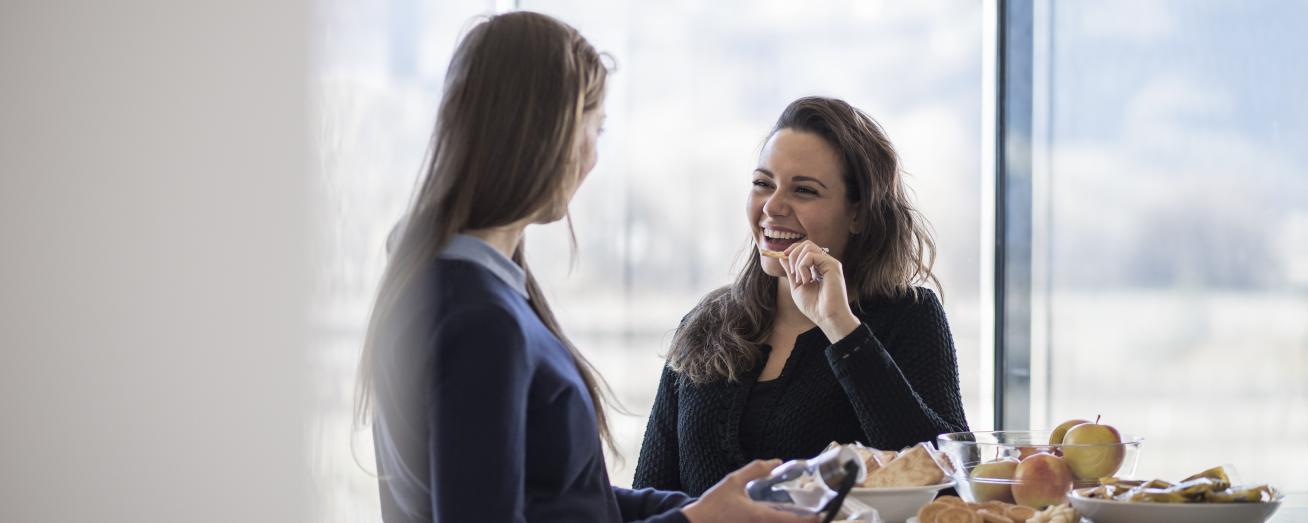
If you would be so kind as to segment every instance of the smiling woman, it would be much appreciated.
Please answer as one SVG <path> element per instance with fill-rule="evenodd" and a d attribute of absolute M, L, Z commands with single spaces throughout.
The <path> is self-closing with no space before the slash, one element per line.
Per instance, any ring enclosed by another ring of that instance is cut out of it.
<path fill-rule="evenodd" d="M 856 208 L 848 202 L 846 186 L 840 182 L 841 167 L 833 149 L 817 135 L 792 129 L 780 129 L 767 143 L 761 156 L 760 166 L 755 169 L 752 191 L 746 208 L 747 218 L 753 226 L 754 236 L 761 251 L 782 252 L 813 234 L 812 240 L 839 259 L 850 235 L 841 233 L 841 224 L 857 225 L 852 213 Z M 779 261 L 763 261 L 763 271 L 775 277 L 783 276 Z M 780 259 L 769 255 L 768 259 Z"/>
<path fill-rule="evenodd" d="M 674 338 L 641 449 L 634 485 L 701 492 L 731 470 L 757 456 L 791 459 L 814 455 L 834 440 L 896 449 L 934 438 L 938 433 L 966 430 L 953 342 L 941 305 L 933 291 L 915 285 L 935 281 L 931 268 L 935 250 L 924 221 L 907 199 L 897 155 L 877 122 L 840 99 L 802 98 L 787 106 L 761 152 L 746 205 L 746 218 L 760 255 L 751 256 L 734 284 L 709 293 L 686 317 Z"/>

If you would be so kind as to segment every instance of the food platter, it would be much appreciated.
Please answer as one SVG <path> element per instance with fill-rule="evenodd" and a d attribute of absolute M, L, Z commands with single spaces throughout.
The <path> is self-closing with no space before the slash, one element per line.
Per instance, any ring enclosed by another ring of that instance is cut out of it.
<path fill-rule="evenodd" d="M 1284 497 L 1279 496 L 1271 501 L 1250 503 L 1171 503 L 1137 502 L 1090 498 L 1087 494 L 1090 489 L 1079 489 L 1070 495 L 1068 499 L 1077 512 L 1094 523 L 1129 523 L 1140 522 L 1163 523 L 1221 523 L 1236 522 L 1259 523 L 1267 521 L 1278 509 Z"/>

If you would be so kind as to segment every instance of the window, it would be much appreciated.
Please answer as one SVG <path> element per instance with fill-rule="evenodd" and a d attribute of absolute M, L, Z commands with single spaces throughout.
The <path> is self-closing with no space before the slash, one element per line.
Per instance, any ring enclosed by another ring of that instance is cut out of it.
<path fill-rule="evenodd" d="M 934 226 L 940 253 L 937 269 L 956 342 L 969 421 L 975 429 L 991 428 L 995 394 L 989 350 L 992 312 L 985 227 L 993 206 L 983 176 L 989 153 L 983 130 L 995 126 L 986 107 L 989 35 L 981 33 L 995 4 L 971 1 L 937 2 L 633 2 L 418 0 L 325 0 L 320 2 L 315 77 L 321 168 L 318 298 L 318 413 L 311 440 L 325 521 L 377 520 L 369 434 L 349 429 L 355 365 L 383 256 L 382 243 L 414 186 L 452 49 L 474 16 L 515 7 L 550 13 L 574 25 L 616 60 L 600 163 L 573 203 L 579 255 L 571 261 L 562 224 L 529 230 L 529 256 L 566 329 L 607 378 L 632 416 L 613 416 L 624 459 L 610 461 L 614 483 L 629 484 L 655 383 L 672 329 L 702 294 L 728 281 L 747 244 L 742 211 L 748 176 L 766 132 L 787 102 L 806 94 L 842 97 L 879 119 L 898 148 L 920 207 Z M 1308 149 L 1308 114 L 1298 98 L 1308 85 L 1301 34 L 1308 8 L 1289 2 L 1249 9 L 1235 2 L 1169 0 L 1145 4 L 1032 1 L 1031 7 L 1031 172 L 1029 254 L 1031 362 L 1025 409 L 1032 427 L 1101 414 L 1124 431 L 1147 436 L 1139 474 L 1174 478 L 1222 461 L 1237 464 L 1248 477 L 1302 491 L 1308 485 L 1290 465 L 1308 461 L 1308 262 Z M 1000 91 L 999 104 L 1018 103 L 1022 92 Z"/>
<path fill-rule="evenodd" d="M 1305 490 L 1308 480 L 1295 465 L 1308 462 L 1308 226 L 1308 116 L 1301 101 L 1308 84 L 1302 28 L 1308 21 L 1308 6 L 1301 3 L 1268 3 L 1255 10 L 1236 2 L 1174 0 L 1158 2 L 1038 2 L 1035 7 L 1034 174 L 1032 425 L 1040 426 L 1099 415 L 1122 431 L 1146 437 L 1137 475 L 1175 480 L 1219 463 L 1234 463 L 1248 481 L 1268 482 L 1288 490 Z"/>
<path fill-rule="evenodd" d="M 312 317 L 315 325 L 315 414 L 310 432 L 311 463 L 317 481 L 315 506 L 323 512 L 314 520 L 333 522 L 381 521 L 370 430 L 353 431 L 352 421 L 355 374 L 371 304 L 385 262 L 383 241 L 403 211 L 416 181 L 432 126 L 445 71 L 459 36 L 475 16 L 492 11 L 493 5 L 484 1 L 326 0 L 318 3 L 317 67 L 312 87 L 319 119 L 320 203 L 315 220 L 322 225 L 316 242 L 319 265 Z"/>
<path fill-rule="evenodd" d="M 614 484 L 629 485 L 669 337 L 683 315 L 709 290 L 728 283 L 749 241 L 743 206 L 751 172 L 766 134 L 787 103 L 800 96 L 818 94 L 843 98 L 880 120 L 900 152 L 919 206 L 934 226 L 940 257 L 936 266 L 958 350 L 968 419 L 984 426 L 989 418 L 988 374 L 980 371 L 980 288 L 978 227 L 980 208 L 981 7 L 980 3 L 820 2 L 806 4 L 741 2 L 689 3 L 526 1 L 519 7 L 553 15 L 573 25 L 616 60 L 607 106 L 609 117 L 598 166 L 576 196 L 571 210 L 579 245 L 576 261 L 569 258 L 564 224 L 528 229 L 527 255 L 566 331 L 606 378 L 631 415 L 614 414 L 613 425 L 624 459 L 609 460 Z M 313 432 L 327 520 L 376 519 L 376 491 L 369 433 L 348 430 L 353 374 L 370 304 L 383 261 L 382 242 L 411 192 L 434 117 L 443 73 L 459 37 L 474 16 L 498 8 L 489 2 L 449 2 L 329 0 L 323 4 L 318 81 L 324 164 L 322 297 L 320 422 Z M 349 451 L 351 440 L 362 469 Z"/>
<path fill-rule="evenodd" d="M 570 0 L 525 0 L 520 7 L 553 15 L 577 27 L 595 46 L 614 55 L 618 73 L 610 77 L 607 132 L 602 139 L 599 164 L 578 193 L 572 207 L 579 247 L 575 269 L 566 256 L 567 231 L 561 224 L 528 231 L 528 255 L 564 328 L 612 385 L 618 398 L 635 416 L 613 415 L 613 426 L 625 461 L 610 459 L 613 482 L 629 486 L 670 336 L 682 318 L 706 292 L 729 283 L 750 243 L 744 209 L 751 174 L 766 135 L 784 107 L 798 97 L 815 94 L 843 98 L 879 120 L 898 149 L 920 208 L 934 226 L 940 257 L 936 266 L 959 356 L 968 421 L 987 427 L 989 398 L 982 393 L 979 323 L 979 220 L 980 210 L 981 4 L 973 2 L 909 4 L 895 2 L 713 3 L 586 2 Z"/>

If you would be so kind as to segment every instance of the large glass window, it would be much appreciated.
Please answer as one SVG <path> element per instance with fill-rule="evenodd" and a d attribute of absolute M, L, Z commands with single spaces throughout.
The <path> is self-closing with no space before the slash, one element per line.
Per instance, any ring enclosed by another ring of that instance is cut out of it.
<path fill-rule="evenodd" d="M 789 100 L 811 94 L 842 97 L 879 119 L 898 148 L 919 204 L 935 228 L 947 309 L 957 344 L 968 418 L 975 430 L 992 424 L 990 245 L 984 245 L 996 195 L 982 184 L 987 147 L 1006 148 L 1014 143 L 982 143 L 983 130 L 995 127 L 983 97 L 998 91 L 1000 104 L 1030 103 L 1032 188 L 1030 260 L 1031 301 L 1016 312 L 1031 320 L 1029 394 L 1030 427 L 1101 415 L 1124 431 L 1147 437 L 1139 475 L 1175 478 L 1218 463 L 1234 463 L 1248 478 L 1299 492 L 1308 488 L 1295 466 L 1308 458 L 1308 232 L 1308 107 L 1296 100 L 1308 87 L 1308 46 L 1298 33 L 1308 19 L 1308 6 L 1297 3 L 1245 4 L 1212 0 L 1096 3 L 1035 0 L 1033 6 L 1032 90 L 991 91 L 983 64 L 990 34 L 982 33 L 993 2 L 663 2 L 551 0 L 433 2 L 429 0 L 322 0 L 316 92 L 321 124 L 322 193 L 319 290 L 319 418 L 313 434 L 326 521 L 376 520 L 376 489 L 368 433 L 349 430 L 353 374 L 369 306 L 383 262 L 382 241 L 402 210 L 419 170 L 446 65 L 459 36 L 476 15 L 517 8 L 546 12 L 574 25 L 615 60 L 599 164 L 573 202 L 573 218 L 579 250 L 570 257 L 566 225 L 529 229 L 528 256 L 568 333 L 606 376 L 629 415 L 612 416 L 623 459 L 609 460 L 614 483 L 629 484 L 666 346 L 679 319 L 708 291 L 729 281 L 748 244 L 743 206 L 749 175 L 767 130 Z"/>
<path fill-rule="evenodd" d="M 1308 44 L 1301 31 L 1308 22 L 1308 3 L 1267 1 L 1255 9 L 1242 2 L 1177 0 L 1149 2 L 1039 2 L 1036 11 L 1035 115 L 1035 243 L 1033 265 L 1036 293 L 1032 424 L 1052 425 L 1063 419 L 1102 416 L 1119 429 L 1146 437 L 1139 474 L 1174 479 L 1223 463 L 1235 464 L 1248 479 L 1300 491 L 1308 488 L 1301 466 L 1308 461 L 1308 288 L 1308 150 L 1308 108 L 1301 100 L 1308 89 Z"/>
<path fill-rule="evenodd" d="M 751 173 L 768 130 L 788 102 L 808 94 L 843 98 L 881 121 L 899 152 L 921 209 L 933 224 L 941 256 L 936 266 L 958 349 L 968 421 L 987 426 L 979 358 L 979 219 L 980 209 L 981 5 L 975 1 L 921 5 L 891 2 L 713 3 L 586 2 L 573 0 L 526 0 L 521 7 L 553 15 L 573 25 L 616 60 L 599 164 L 572 204 L 579 249 L 575 268 L 565 255 L 566 229 L 557 225 L 529 232 L 529 254 L 566 329 L 612 384 L 619 399 L 634 415 L 613 417 L 624 460 L 610 460 L 614 483 L 629 485 L 668 341 L 678 322 L 705 293 L 729 282 L 750 243 L 744 208 Z"/>
<path fill-rule="evenodd" d="M 600 143 L 600 162 L 573 201 L 572 214 L 579 250 L 572 261 L 563 224 L 528 229 L 528 257 L 565 329 L 608 380 L 630 415 L 612 415 L 623 458 L 609 460 L 614 484 L 630 485 L 646 419 L 672 330 L 703 294 L 728 282 L 749 241 L 744 210 L 750 174 L 767 131 L 789 101 L 813 94 L 842 97 L 879 120 L 900 152 L 919 206 L 933 224 L 941 256 L 936 264 L 957 346 L 969 422 L 985 428 L 990 424 L 989 374 L 982 371 L 980 272 L 982 32 L 981 2 L 669 2 L 526 0 L 519 7 L 553 15 L 579 28 L 598 48 L 614 56 L 618 69 L 610 84 L 607 131 Z M 459 35 L 473 16 L 500 8 L 493 2 L 463 2 L 324 0 L 318 92 L 323 133 L 324 187 L 321 333 L 321 421 L 314 433 L 327 521 L 376 520 L 376 491 L 369 434 L 349 432 L 350 391 L 367 312 L 382 265 L 382 242 L 411 191 L 433 119 L 443 73 Z M 362 468 L 348 450 L 351 438 Z"/>
<path fill-rule="evenodd" d="M 367 426 L 355 432 L 352 421 L 355 374 L 372 301 L 385 259 L 384 241 L 410 197 L 430 135 L 445 71 L 460 34 L 477 15 L 493 12 L 493 2 L 465 0 L 432 2 L 413 0 L 323 0 L 318 3 L 317 65 L 311 89 L 319 118 L 317 144 L 321 175 L 316 222 L 321 233 L 316 242 L 318 266 L 312 315 L 315 328 L 315 414 L 310 432 L 311 461 L 317 481 L 314 507 L 322 512 L 315 521 L 336 522 L 381 521 L 371 436 Z"/>

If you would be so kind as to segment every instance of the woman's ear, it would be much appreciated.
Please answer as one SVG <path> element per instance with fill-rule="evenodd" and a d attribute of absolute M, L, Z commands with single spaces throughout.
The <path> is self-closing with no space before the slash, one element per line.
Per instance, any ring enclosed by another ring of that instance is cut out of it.
<path fill-rule="evenodd" d="M 852 217 L 850 221 L 849 230 L 851 235 L 856 235 L 862 232 L 863 228 L 862 213 L 862 203 L 853 205 L 852 210 Z"/>

